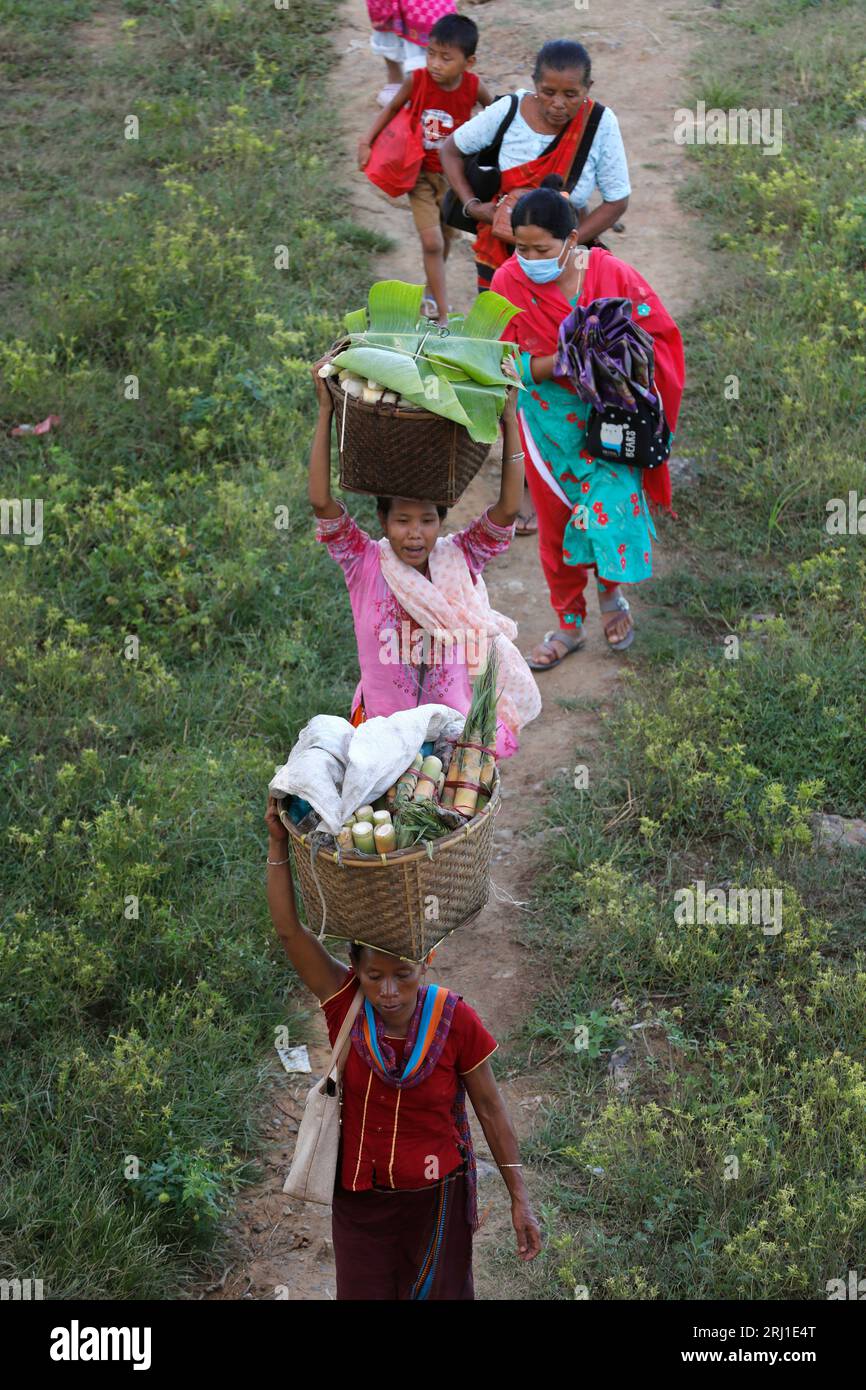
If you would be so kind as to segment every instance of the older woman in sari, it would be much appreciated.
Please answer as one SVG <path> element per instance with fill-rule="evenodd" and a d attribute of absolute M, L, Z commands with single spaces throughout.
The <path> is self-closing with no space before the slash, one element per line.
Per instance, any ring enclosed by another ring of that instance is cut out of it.
<path fill-rule="evenodd" d="M 638 583 L 651 575 L 654 529 L 648 502 L 669 510 L 672 489 L 667 464 L 650 470 L 593 458 L 584 445 L 589 410 L 568 380 L 553 375 L 560 326 L 577 304 L 584 306 L 601 297 L 629 298 L 634 319 L 653 337 L 656 385 L 669 427 L 675 429 L 684 382 L 684 359 L 680 330 L 638 270 L 603 249 L 579 247 L 580 237 L 570 205 L 558 189 L 545 187 L 524 195 L 511 215 L 516 244 L 514 255 L 495 273 L 491 287 L 520 308 L 503 336 L 519 345 L 521 374 L 525 385 L 519 417 L 528 485 L 538 514 L 540 557 L 558 624 L 533 651 L 528 663 L 537 671 L 552 668 L 585 644 L 586 586 L 590 570 L 597 575 L 600 609 L 609 647 L 620 652 L 632 644 L 634 633 L 628 602 L 620 592 L 620 583 Z"/>
<path fill-rule="evenodd" d="M 616 115 L 590 98 L 592 60 L 583 45 L 564 39 L 548 42 L 537 53 L 533 75 L 534 91 L 518 89 L 516 110 L 504 130 L 497 162 L 501 174 L 500 195 L 519 188 L 537 188 L 548 175 L 560 174 L 579 217 L 583 243 L 589 244 L 615 223 L 628 205 L 630 187 L 625 153 Z M 507 119 L 512 100 L 505 95 L 462 126 L 441 146 L 440 159 L 448 182 L 479 226 L 474 248 L 480 288 L 489 288 L 493 273 L 511 254 L 511 246 L 491 234 L 496 200 L 485 203 L 476 198 L 465 174 L 465 158 L 493 144 L 500 126 Z M 596 189 L 601 194 L 602 204 L 588 212 L 588 199 Z"/>
<path fill-rule="evenodd" d="M 545 44 L 537 54 L 533 76 L 535 91 L 519 88 L 514 97 L 502 97 L 462 126 L 439 150 L 444 174 L 468 215 L 478 225 L 474 248 L 479 291 L 489 288 L 495 271 L 506 262 L 513 249 L 511 243 L 494 234 L 492 227 L 497 199 L 485 203 L 476 197 L 466 175 L 465 160 L 494 145 L 502 132 L 496 163 L 500 171 L 499 197 L 522 188 L 537 188 L 549 176 L 561 177 L 580 224 L 581 242 L 590 246 L 619 219 L 629 203 L 630 187 L 627 160 L 615 112 L 590 98 L 592 60 L 582 44 L 559 39 Z M 531 535 L 538 530 L 529 496 L 525 494 L 523 507 L 517 518 L 516 535 Z M 601 195 L 601 203 L 590 211 L 587 204 L 595 190 Z"/>
<path fill-rule="evenodd" d="M 268 802 L 268 900 L 273 924 L 293 967 L 320 1002 L 332 1045 L 355 1002 L 362 1004 L 351 1027 L 349 1052 L 343 1075 L 340 1154 L 333 1197 L 332 1222 L 338 1300 L 472 1300 L 472 1236 L 477 1227 L 476 1166 L 465 1101 L 468 1096 L 508 1190 L 519 1259 L 530 1262 L 541 1250 L 540 1232 L 528 1198 L 515 1134 L 488 1061 L 498 1045 L 474 1011 L 453 991 L 425 981 L 427 962 L 416 962 L 354 943 L 350 949 L 351 967 L 336 959 L 298 919 L 286 837 L 273 797 Z"/>

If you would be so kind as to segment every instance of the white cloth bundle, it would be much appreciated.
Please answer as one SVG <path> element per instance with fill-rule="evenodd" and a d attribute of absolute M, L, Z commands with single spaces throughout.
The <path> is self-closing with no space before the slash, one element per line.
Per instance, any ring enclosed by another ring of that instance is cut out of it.
<path fill-rule="evenodd" d="M 411 764 L 423 743 L 460 737 L 466 717 L 445 704 L 425 704 L 384 717 L 373 717 L 356 728 L 338 716 L 317 715 L 302 729 L 285 765 L 277 769 L 268 789 L 275 798 L 292 794 L 307 800 L 320 817 L 324 828 L 336 835 L 350 814 L 383 794 Z"/>

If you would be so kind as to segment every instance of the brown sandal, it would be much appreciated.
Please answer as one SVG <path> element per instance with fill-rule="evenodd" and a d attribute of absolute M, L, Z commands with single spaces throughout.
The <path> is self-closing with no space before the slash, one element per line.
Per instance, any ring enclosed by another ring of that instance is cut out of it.
<path fill-rule="evenodd" d="M 582 634 L 582 629 L 565 630 L 559 629 L 546 633 L 541 645 L 553 650 L 552 642 L 557 641 L 567 649 L 561 656 L 554 655 L 554 659 L 548 662 L 536 662 L 527 657 L 527 663 L 531 670 L 548 670 L 558 665 L 573 653 L 580 650 L 585 646 L 586 638 Z"/>

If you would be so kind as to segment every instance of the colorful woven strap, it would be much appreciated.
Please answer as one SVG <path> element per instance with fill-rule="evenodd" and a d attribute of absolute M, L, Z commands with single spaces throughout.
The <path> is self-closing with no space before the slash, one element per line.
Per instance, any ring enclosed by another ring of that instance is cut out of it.
<path fill-rule="evenodd" d="M 459 996 L 439 985 L 428 985 L 419 990 L 417 1005 L 406 1036 L 405 1059 L 400 1075 L 396 1075 L 396 1058 L 385 1037 L 384 1024 L 368 1000 L 356 1020 L 352 1035 L 353 1045 L 364 1062 L 388 1085 L 398 1088 L 415 1086 L 428 1077 L 438 1063 L 447 1040 L 453 1015 Z"/>

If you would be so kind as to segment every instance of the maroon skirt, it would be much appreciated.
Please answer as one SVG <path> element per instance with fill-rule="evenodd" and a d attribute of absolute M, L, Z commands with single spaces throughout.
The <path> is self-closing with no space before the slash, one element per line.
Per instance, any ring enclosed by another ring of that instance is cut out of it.
<path fill-rule="evenodd" d="M 466 1176 L 462 1167 L 424 1190 L 392 1190 L 374 1189 L 353 1192 L 343 1189 L 338 1176 L 333 1198 L 332 1227 L 336 1267 L 338 1300 L 473 1300 L 472 1233 L 466 1212 Z"/>

